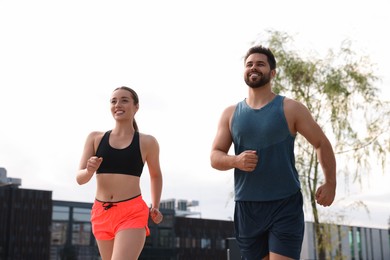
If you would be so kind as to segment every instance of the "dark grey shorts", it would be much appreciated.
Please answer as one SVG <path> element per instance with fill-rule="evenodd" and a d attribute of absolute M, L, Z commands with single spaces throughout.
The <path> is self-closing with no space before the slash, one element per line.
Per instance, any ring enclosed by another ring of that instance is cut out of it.
<path fill-rule="evenodd" d="M 299 259 L 304 235 L 304 224 L 303 201 L 301 191 L 287 198 L 275 201 L 258 202 L 246 201 L 236 201 L 235 205 L 234 222 L 237 242 L 240 248 L 241 254 L 243 258 L 248 260 L 257 259 L 261 259 L 266 256 L 271 252 L 295 259 Z"/>

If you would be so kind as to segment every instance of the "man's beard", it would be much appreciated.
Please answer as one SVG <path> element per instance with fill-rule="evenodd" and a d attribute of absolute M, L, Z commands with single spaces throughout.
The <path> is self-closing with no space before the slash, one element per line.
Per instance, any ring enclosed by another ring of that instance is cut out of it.
<path fill-rule="evenodd" d="M 266 85 L 270 82 L 271 78 L 271 72 L 267 74 L 263 74 L 261 73 L 259 74 L 260 80 L 251 81 L 250 78 L 251 77 L 246 76 L 245 79 L 244 79 L 247 85 L 252 88 L 258 88 L 262 87 Z"/>

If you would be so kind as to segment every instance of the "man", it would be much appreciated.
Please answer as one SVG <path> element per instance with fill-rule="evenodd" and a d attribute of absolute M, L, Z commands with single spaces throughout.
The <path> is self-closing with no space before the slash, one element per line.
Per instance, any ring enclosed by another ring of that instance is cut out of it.
<path fill-rule="evenodd" d="M 244 79 L 248 87 L 248 97 L 242 101 L 225 109 L 222 114 L 213 144 L 210 158 L 212 167 L 219 170 L 227 170 L 234 169 L 235 203 L 234 222 L 237 240 L 243 259 L 299 259 L 301 250 L 304 232 L 304 226 L 303 203 L 298 174 L 295 167 L 294 148 L 294 143 L 297 132 L 305 137 L 316 150 L 318 158 L 325 176 L 325 183 L 318 188 L 316 192 L 317 203 L 323 206 L 330 206 L 334 200 L 336 185 L 336 164 L 333 149 L 328 139 L 309 111 L 303 104 L 283 96 L 273 93 L 271 81 L 276 76 L 276 63 L 273 53 L 269 49 L 262 46 L 254 46 L 248 50 L 244 60 Z M 235 155 L 227 154 L 233 142 Z"/>

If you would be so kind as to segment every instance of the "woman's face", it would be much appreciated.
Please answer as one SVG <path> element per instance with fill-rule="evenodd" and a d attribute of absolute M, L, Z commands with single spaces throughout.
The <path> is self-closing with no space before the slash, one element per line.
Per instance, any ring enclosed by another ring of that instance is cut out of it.
<path fill-rule="evenodd" d="M 134 104 L 134 100 L 132 94 L 128 90 L 122 89 L 118 89 L 114 91 L 110 100 L 111 108 L 111 112 L 115 120 L 129 120 L 133 119 L 135 114 L 138 110 L 139 106 Z"/>

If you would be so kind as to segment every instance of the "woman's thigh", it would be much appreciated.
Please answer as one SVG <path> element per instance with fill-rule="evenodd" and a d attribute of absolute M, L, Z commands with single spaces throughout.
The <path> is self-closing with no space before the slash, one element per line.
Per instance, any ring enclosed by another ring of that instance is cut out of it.
<path fill-rule="evenodd" d="M 125 229 L 118 232 L 115 237 L 113 251 L 111 260 L 119 260 L 126 259 L 137 260 L 144 246 L 146 238 L 146 232 L 145 228 L 132 228 L 130 229 Z"/>
<path fill-rule="evenodd" d="M 111 260 L 111 257 L 113 252 L 114 240 L 97 240 L 97 242 L 99 250 L 100 255 L 102 259 L 103 260 Z"/>

